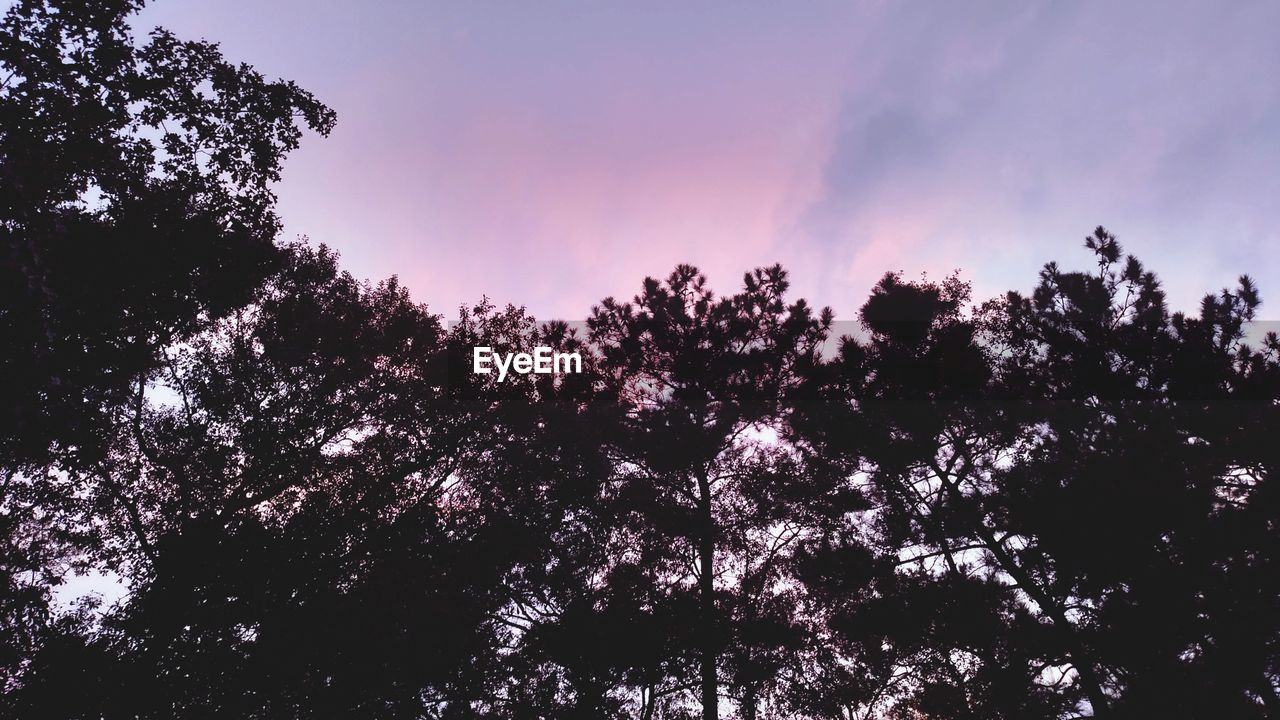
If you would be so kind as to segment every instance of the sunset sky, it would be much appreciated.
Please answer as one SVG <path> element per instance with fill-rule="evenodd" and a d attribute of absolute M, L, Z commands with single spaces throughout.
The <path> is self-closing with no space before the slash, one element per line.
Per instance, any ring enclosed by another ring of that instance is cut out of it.
<path fill-rule="evenodd" d="M 939 276 L 958 268 L 981 295 L 1030 286 L 1045 260 L 1084 268 L 1083 236 L 1102 223 L 1164 277 L 1175 304 L 1186 308 L 1247 270 L 1260 280 L 1269 318 L 1280 313 L 1280 2 L 743 3 L 360 2 L 159 0 L 136 21 L 140 31 L 160 23 L 185 38 L 218 40 L 228 58 L 297 82 L 338 111 L 338 126 L 329 139 L 308 138 L 288 162 L 279 194 L 287 232 L 337 247 L 351 272 L 373 280 L 397 273 L 418 299 L 447 314 L 484 296 L 528 306 L 539 317 L 581 318 L 603 296 L 631 297 L 645 275 L 664 275 L 679 261 L 699 265 L 720 292 L 735 290 L 745 269 L 779 261 L 792 271 L 795 291 L 849 319 L 886 269 Z"/>

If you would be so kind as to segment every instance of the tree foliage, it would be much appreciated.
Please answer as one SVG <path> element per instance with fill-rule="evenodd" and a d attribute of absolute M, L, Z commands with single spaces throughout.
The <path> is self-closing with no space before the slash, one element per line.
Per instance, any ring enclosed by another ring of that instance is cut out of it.
<path fill-rule="evenodd" d="M 1280 506 L 1274 481 L 1280 413 L 1280 339 L 1257 335 L 1261 295 L 1251 278 L 1206 297 L 1195 314 L 1171 312 L 1158 278 L 1100 227 L 1086 239 L 1088 270 L 1046 265 L 1030 291 L 977 302 L 965 282 L 884 276 L 839 338 L 833 312 L 793 298 L 782 267 L 753 269 L 732 294 L 716 295 L 698 269 L 681 264 L 665 280 L 646 279 L 632 301 L 602 300 L 582 326 L 536 320 L 520 307 L 463 306 L 451 322 L 415 302 L 395 278 L 374 285 L 349 276 L 327 248 L 278 242 L 271 186 L 305 126 L 326 133 L 333 114 L 300 89 L 223 61 L 211 44 L 182 42 L 160 30 L 138 45 L 126 30 L 132 3 L 18 2 L 0 32 L 0 154 L 5 400 L 0 446 L 0 715 L 27 718 L 264 718 L 1007 719 L 1280 717 Z M 472 347 L 507 352 L 546 346 L 583 355 L 583 373 L 497 376 L 471 372 Z M 120 601 L 53 606 L 51 588 L 78 571 L 120 578 Z"/>
<path fill-rule="evenodd" d="M 292 83 L 268 80 L 248 66 L 230 64 L 210 43 L 181 41 L 161 29 L 139 44 L 130 34 L 127 18 L 141 3 L 124 0 L 73 2 L 24 0 L 10 5 L 0 21 L 0 327 L 4 340 L 0 354 L 0 568 L 0 684 L 4 684 L 47 613 L 48 589 L 77 558 L 77 547 L 97 542 L 96 532 L 81 521 L 85 494 L 72 476 L 107 463 L 121 413 L 160 364 L 163 350 L 240 306 L 282 260 L 272 189 L 285 154 L 298 146 L 304 127 L 326 134 L 334 123 L 334 113 Z"/>

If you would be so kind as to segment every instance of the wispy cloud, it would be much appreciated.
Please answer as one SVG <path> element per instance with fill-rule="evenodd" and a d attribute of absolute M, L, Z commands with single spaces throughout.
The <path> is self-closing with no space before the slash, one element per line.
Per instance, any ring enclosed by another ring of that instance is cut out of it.
<path fill-rule="evenodd" d="M 779 261 L 792 268 L 798 290 L 849 315 L 885 269 L 941 273 L 960 267 L 984 293 L 1029 283 L 1047 258 L 1077 262 L 1079 237 L 1104 222 L 1163 273 L 1180 304 L 1246 270 L 1257 273 L 1280 306 L 1280 255 L 1269 249 L 1280 240 L 1280 86 L 1280 50 L 1274 40 L 1280 4 L 1047 2 L 945 4 L 883 3 L 777 6 L 489 5 L 395 3 L 356 7 L 284 3 L 267 12 L 246 3 L 158 3 L 145 19 L 171 25 L 182 34 L 218 37 L 231 53 L 312 88 L 340 111 L 339 129 L 329 141 L 310 143 L 291 161 L 281 193 L 287 230 L 338 246 L 353 269 L 370 277 L 399 273 L 419 297 L 441 309 L 482 296 L 527 303 L 539 314 L 579 316 L 604 294 L 630 295 L 645 273 L 662 273 L 681 260 L 702 265 L 725 290 L 750 266 Z"/>

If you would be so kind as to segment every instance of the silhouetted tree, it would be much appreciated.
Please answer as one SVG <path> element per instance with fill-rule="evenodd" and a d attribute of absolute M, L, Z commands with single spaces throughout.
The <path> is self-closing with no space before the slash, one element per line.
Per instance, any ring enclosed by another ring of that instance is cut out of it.
<path fill-rule="evenodd" d="M 1016 598 L 1007 596 L 979 560 L 988 540 L 996 542 L 968 497 L 946 474 L 960 459 L 952 436 L 963 433 L 998 441 L 1007 431 L 990 390 L 994 379 L 987 355 L 976 341 L 974 325 L 963 314 L 970 290 L 957 280 L 909 283 L 890 273 L 878 285 L 859 314 L 869 337 L 863 341 L 845 337 L 838 356 L 818 375 L 821 388 L 801 403 L 793 426 L 816 454 L 844 465 L 850 483 L 872 497 L 874 510 L 854 519 L 842 537 L 806 548 L 801 576 L 820 605 L 818 632 L 831 633 L 832 645 L 817 674 L 830 684 L 843 677 L 848 688 L 828 687 L 807 702 L 820 716 L 847 717 L 859 706 L 862 713 L 920 713 L 927 717 L 1050 717 L 1056 704 L 1033 680 L 1048 659 L 1020 645 L 1019 638 L 1037 626 Z M 858 549 L 862 537 L 870 549 Z"/>
<path fill-rule="evenodd" d="M 617 572 L 634 563 L 650 590 L 665 594 L 669 602 L 697 604 L 697 623 L 687 628 L 698 663 L 697 685 L 702 718 L 717 718 L 726 660 L 733 660 L 730 682 L 739 694 L 744 716 L 752 718 L 762 685 L 773 676 L 769 656 L 786 645 L 794 632 L 776 583 L 778 553 L 799 534 L 789 514 L 790 486 L 804 484 L 785 448 L 767 439 L 785 413 L 780 399 L 797 378 L 796 367 L 813 361 L 831 322 L 830 311 L 815 313 L 802 300 L 788 305 L 784 298 L 789 282 L 779 266 L 746 274 L 741 293 L 717 299 L 696 269 L 680 265 L 663 284 L 650 278 L 632 304 L 606 299 L 592 314 L 589 325 L 606 385 L 614 390 L 625 412 L 619 435 L 611 444 L 615 467 L 614 488 L 619 520 L 612 560 Z M 645 696 L 653 699 L 660 690 L 650 687 Z M 647 704 L 640 715 L 653 715 Z"/>
<path fill-rule="evenodd" d="M 896 275 L 885 277 L 861 313 L 871 336 L 867 342 L 846 341 L 820 396 L 826 399 L 798 425 L 819 452 L 847 459 L 874 491 L 876 535 L 920 578 L 934 576 L 956 599 L 943 616 L 987 627 L 981 638 L 957 636 L 913 596 L 936 592 L 928 582 L 901 599 L 902 607 L 925 608 L 912 629 L 881 644 L 895 649 L 931 625 L 938 629 L 918 649 L 945 662 L 921 665 L 918 652 L 893 658 L 894 673 L 909 672 L 893 705 L 932 717 L 1062 717 L 1086 707 L 1092 716 L 1262 716 L 1275 697 L 1273 606 L 1275 596 L 1256 559 L 1275 556 L 1270 532 L 1245 517 L 1262 517 L 1272 452 L 1256 439 L 1275 427 L 1277 342 L 1272 335 L 1261 353 L 1240 342 L 1259 301 L 1249 279 L 1238 290 L 1207 298 L 1198 320 L 1168 313 L 1157 279 L 1131 257 L 1122 264 L 1116 239 L 1100 228 L 1086 243 L 1098 258 L 1098 273 L 1068 273 L 1047 265 L 1031 299 L 1015 294 L 966 316 L 967 289 L 957 283 L 905 283 Z M 873 598 L 893 596 L 872 573 L 860 590 Z M 865 639 L 870 626 L 857 623 L 849 639 Z M 855 618 L 875 607 L 875 602 L 848 610 Z M 967 605 L 965 621 L 948 613 Z M 830 619 L 837 634 L 848 619 Z"/>
<path fill-rule="evenodd" d="M 294 717 L 324 714 L 329 707 L 358 718 L 388 711 L 413 716 L 426 704 L 456 702 L 456 678 L 483 662 L 493 644 L 484 620 L 499 564 L 488 556 L 508 543 L 474 536 L 475 516 L 450 512 L 451 471 L 478 426 L 450 391 L 445 329 L 392 280 L 372 289 L 338 271 L 331 253 L 293 247 L 284 266 L 248 304 L 173 351 L 151 387 L 168 400 L 137 404 L 95 472 L 88 513 L 105 525 L 99 560 L 131 581 L 129 601 L 106 617 L 104 631 L 92 643 L 112 659 L 101 676 L 100 703 L 72 717 L 254 716 L 264 712 Z M 36 697 L 63 678 L 53 674 L 31 680 L 26 691 Z"/>
<path fill-rule="evenodd" d="M 4 233 L 3 302 L 4 464 L 40 461 L 50 441 L 90 454 L 93 417 L 129 396 L 138 372 L 153 366 L 158 348 L 246 301 L 279 256 L 273 242 L 279 227 L 270 184 L 278 179 L 283 156 L 298 145 L 303 125 L 327 134 L 334 114 L 292 83 L 268 81 L 249 67 L 227 63 L 211 43 L 182 41 L 159 29 L 141 46 L 129 35 L 128 16 L 141 2 L 27 2 L 9 8 L 0 27 L 0 193 L 0 227 Z"/>
<path fill-rule="evenodd" d="M 14 648 L 30 647 L 31 634 L 46 617 L 47 592 L 86 537 L 66 520 L 75 510 L 77 488 L 68 487 L 64 470 L 101 463 L 120 408 L 136 398 L 143 374 L 156 367 L 160 349 L 242 304 L 279 261 L 271 184 L 278 179 L 282 157 L 297 146 L 304 126 L 326 134 L 335 122 L 333 113 L 293 83 L 268 81 L 247 66 L 227 63 L 212 43 L 180 41 L 161 29 L 140 45 L 130 35 L 127 17 L 142 5 L 128 0 L 81 2 L 23 0 L 9 6 L 0 23 L 0 332 L 5 339 L 0 354 L 0 611 L 0 686 L 13 682 Z"/>
<path fill-rule="evenodd" d="M 1123 259 L 1117 239 L 1100 227 L 1086 242 L 1098 260 L 1096 273 L 1066 273 L 1047 265 L 1033 297 L 1008 296 L 995 342 L 1006 351 L 999 368 L 1006 393 L 1022 407 L 1025 440 L 1010 466 L 997 472 L 992 514 L 1023 540 L 1015 555 L 1028 574 L 1060 601 L 1104 697 L 1090 699 L 1097 714 L 1131 715 L 1264 717 L 1280 712 L 1275 690 L 1276 590 L 1263 567 L 1275 554 L 1274 524 L 1264 530 L 1270 474 L 1276 454 L 1261 438 L 1276 431 L 1280 347 L 1273 332 L 1257 351 L 1243 341 L 1261 300 L 1250 278 L 1242 276 L 1238 289 L 1205 297 L 1198 318 L 1168 312 L 1157 278 L 1132 257 Z"/>

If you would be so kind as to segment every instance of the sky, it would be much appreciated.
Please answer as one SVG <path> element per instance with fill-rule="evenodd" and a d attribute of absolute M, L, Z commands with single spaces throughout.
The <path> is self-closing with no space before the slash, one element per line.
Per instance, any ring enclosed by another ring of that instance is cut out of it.
<path fill-rule="evenodd" d="M 1030 288 L 1047 260 L 1075 269 L 1092 266 L 1082 238 L 1101 223 L 1162 277 L 1175 307 L 1193 309 L 1201 296 L 1248 272 L 1261 282 L 1265 317 L 1280 317 L 1280 2 L 845 2 L 841 3 L 367 2 L 292 0 L 158 0 L 134 22 L 139 30 L 162 24 L 184 38 L 218 41 L 227 57 L 297 83 L 337 110 L 339 124 L 329 138 L 308 137 L 288 161 L 278 192 L 286 233 L 337 248 L 352 274 L 375 280 L 397 274 L 416 299 L 447 315 L 484 297 L 526 306 L 539 318 L 581 319 L 603 297 L 631 298 L 646 275 L 664 276 L 681 261 L 701 267 L 719 293 L 733 292 L 749 268 L 781 262 L 791 273 L 794 293 L 850 319 L 884 271 L 941 277 L 957 269 L 981 297 Z"/>

